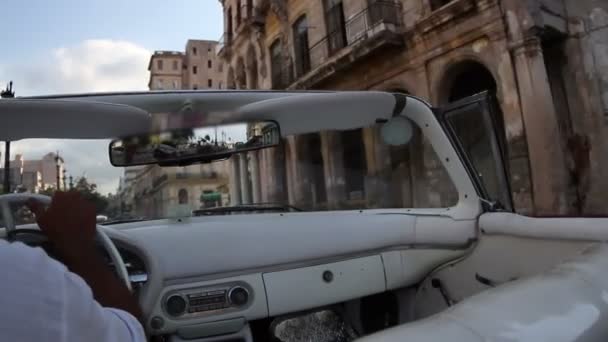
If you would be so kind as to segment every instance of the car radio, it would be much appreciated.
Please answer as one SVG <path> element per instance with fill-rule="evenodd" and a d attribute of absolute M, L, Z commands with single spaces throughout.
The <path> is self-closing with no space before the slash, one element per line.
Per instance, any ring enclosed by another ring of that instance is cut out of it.
<path fill-rule="evenodd" d="M 165 312 L 174 317 L 178 317 L 186 314 L 191 315 L 212 311 L 245 306 L 249 300 L 249 291 L 243 286 L 238 285 L 230 287 L 207 289 L 191 289 L 171 294 L 166 299 L 164 303 Z"/>

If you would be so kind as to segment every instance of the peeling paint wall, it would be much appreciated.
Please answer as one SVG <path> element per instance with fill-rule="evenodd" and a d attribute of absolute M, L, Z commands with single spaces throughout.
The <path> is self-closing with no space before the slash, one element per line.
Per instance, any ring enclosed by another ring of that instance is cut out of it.
<path fill-rule="evenodd" d="M 608 2 L 600 0 L 580 0 L 575 2 L 564 1 L 568 22 L 568 35 L 563 44 L 563 50 L 565 54 L 564 73 L 568 101 L 571 115 L 572 135 L 565 138 L 568 149 L 569 164 L 572 180 L 577 187 L 579 199 L 580 215 L 608 215 L 606 203 L 608 191 L 608 157 L 608 77 Z"/>
<path fill-rule="evenodd" d="M 512 194 L 516 210 L 523 214 L 558 215 L 584 215 L 607 214 L 606 200 L 608 192 L 608 105 L 608 0 L 454 0 L 442 8 L 432 11 L 427 0 L 397 0 L 402 4 L 403 36 L 404 46 L 379 49 L 365 56 L 346 58 L 347 66 L 325 68 L 313 89 L 372 89 L 405 91 L 430 100 L 435 105 L 446 104 L 450 83 L 450 68 L 464 61 L 473 61 L 481 64 L 490 71 L 497 84 L 497 95 L 504 123 L 504 134 L 507 141 L 508 163 Z M 290 26 L 301 14 L 306 14 L 309 25 L 309 47 L 327 35 L 322 1 L 276 0 L 284 5 L 280 14 L 272 9 L 265 11 L 265 30 L 250 35 L 234 47 L 229 63 L 236 70 L 236 59 L 246 56 L 249 46 L 254 46 L 258 64 L 260 88 L 271 87 L 268 46 L 279 36 L 286 40 L 286 54 L 294 52 Z M 403 199 L 414 206 L 442 205 L 441 189 L 446 187 L 440 173 L 428 172 L 428 161 L 433 159 L 421 145 L 419 156 L 411 151 L 407 158 L 411 167 L 399 166 L 401 172 L 416 180 L 410 185 L 403 183 L 402 191 L 423 194 L 427 197 Z M 375 198 L 390 181 L 378 171 L 390 163 L 392 156 L 386 151 L 375 148 L 374 134 L 366 130 L 364 151 L 368 165 L 367 185 L 376 189 L 365 196 Z M 295 161 L 302 148 L 296 148 L 295 141 L 289 141 L 286 146 L 285 159 L 290 202 L 303 195 L 297 184 L 302 179 Z M 362 0 L 343 0 L 346 20 L 361 10 L 366 2 Z M 547 49 L 547 40 L 556 45 L 564 59 L 563 65 L 552 65 L 544 59 L 553 57 Z M 323 154 L 338 153 L 326 135 L 323 139 Z M 329 196 L 344 192 L 333 189 Z M 326 170 L 326 176 L 338 176 Z M 327 164 L 328 170 L 338 166 Z"/>

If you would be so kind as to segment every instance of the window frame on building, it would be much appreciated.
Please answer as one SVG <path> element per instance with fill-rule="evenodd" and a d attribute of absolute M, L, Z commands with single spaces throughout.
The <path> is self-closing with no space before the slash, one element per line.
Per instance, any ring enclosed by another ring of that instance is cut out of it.
<path fill-rule="evenodd" d="M 163 64 L 164 64 L 162 59 L 157 59 L 156 64 L 157 70 L 163 70 Z"/>
<path fill-rule="evenodd" d="M 241 15 L 242 15 L 241 10 L 241 2 L 240 0 L 236 0 L 236 28 L 239 28 L 241 24 L 242 20 Z"/>
<path fill-rule="evenodd" d="M 197 74 L 198 73 L 198 69 L 197 65 L 193 65 L 192 68 L 192 72 L 193 74 Z"/>
<path fill-rule="evenodd" d="M 283 72 L 283 67 L 282 63 L 283 59 L 282 57 L 283 43 L 280 37 L 278 37 L 270 44 L 269 49 L 269 59 L 271 75 L 271 80 L 273 89 L 276 89 L 277 86 L 282 84 Z"/>
<path fill-rule="evenodd" d="M 207 66 L 208 64 L 208 69 L 212 69 L 212 60 L 208 60 Z"/>
<path fill-rule="evenodd" d="M 173 60 L 172 66 L 173 68 L 173 70 L 178 70 L 179 68 L 179 62 L 177 60 Z"/>
<path fill-rule="evenodd" d="M 189 198 L 188 190 L 184 188 L 180 188 L 178 191 L 178 204 L 182 205 L 187 204 L 185 205 L 189 204 Z"/>
<path fill-rule="evenodd" d="M 213 81 L 212 79 L 208 79 L 208 86 L 209 88 L 213 87 Z"/>
<path fill-rule="evenodd" d="M 294 46 L 294 52 L 296 72 L 296 76 L 301 76 L 307 73 L 311 68 L 310 53 L 310 49 L 308 35 L 308 26 L 306 14 L 302 14 L 292 25 L 292 31 Z"/>
<path fill-rule="evenodd" d="M 342 0 L 323 0 L 325 25 L 326 29 L 326 34 L 328 54 L 331 55 L 337 51 L 347 46 L 346 18 L 344 12 L 344 5 Z"/>

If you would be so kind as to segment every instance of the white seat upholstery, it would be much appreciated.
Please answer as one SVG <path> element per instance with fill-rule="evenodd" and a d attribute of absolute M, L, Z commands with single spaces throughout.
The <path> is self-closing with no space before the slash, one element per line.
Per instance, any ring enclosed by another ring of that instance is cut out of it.
<path fill-rule="evenodd" d="M 532 277 L 511 282 L 475 295 L 440 313 L 422 320 L 392 328 L 366 337 L 360 340 L 365 342 L 376 341 L 535 341 L 608 341 L 608 247 L 604 244 L 597 244 L 569 262 L 558 265 L 550 271 Z"/>

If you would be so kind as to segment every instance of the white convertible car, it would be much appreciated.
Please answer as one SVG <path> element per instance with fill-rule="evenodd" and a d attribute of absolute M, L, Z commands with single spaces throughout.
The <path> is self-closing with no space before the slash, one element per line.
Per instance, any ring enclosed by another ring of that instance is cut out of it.
<path fill-rule="evenodd" d="M 530 218 L 513 213 L 502 159 L 503 143 L 494 133 L 491 102 L 484 93 L 440 110 L 413 96 L 380 92 L 294 92 L 184 91 L 170 92 L 90 94 L 0 100 L 1 140 L 53 139 L 110 139 L 110 162 L 116 166 L 155 164 L 167 167 L 229 162 L 255 150 L 261 156 L 256 177 L 265 180 L 263 194 L 283 192 L 285 201 L 269 208 L 235 201 L 236 196 L 246 197 L 235 188 L 238 177 L 231 177 L 229 209 L 204 210 L 201 216 L 174 209 L 172 217 L 141 220 L 98 227 L 100 241 L 118 275 L 133 289 L 145 314 L 145 329 L 150 338 L 168 341 L 257 341 L 275 339 L 287 341 L 335 341 L 359 339 L 363 341 L 608 341 L 608 249 L 602 242 L 608 238 L 608 218 Z M 385 167 L 394 171 L 388 188 L 371 193 L 379 179 L 368 179 L 355 169 L 356 162 L 378 156 L 383 147 L 399 160 L 399 153 L 425 156 L 417 169 L 376 162 L 378 176 Z M 44 238 L 16 224 L 11 210 L 34 194 L 11 194 L 0 196 L 6 239 L 44 246 Z M 365 157 L 337 153 L 336 146 L 358 143 L 349 132 L 367 127 L 363 136 L 375 143 L 359 150 Z M 281 190 L 270 191 L 278 176 L 268 167 L 282 162 L 286 175 Z M 404 200 L 401 195 L 418 187 L 426 196 L 427 201 Z M 299 156 L 294 147 L 319 147 L 318 157 Z M 485 127 L 485 136 L 475 140 L 469 133 L 474 125 Z M 298 137 L 320 132 L 320 138 L 298 141 Z M 284 150 L 286 157 L 270 158 L 278 147 Z M 349 182 L 362 182 L 365 186 L 349 190 Z M 429 187 L 419 187 L 416 179 L 431 181 Z M 279 210 L 299 206 L 301 211 Z"/>

